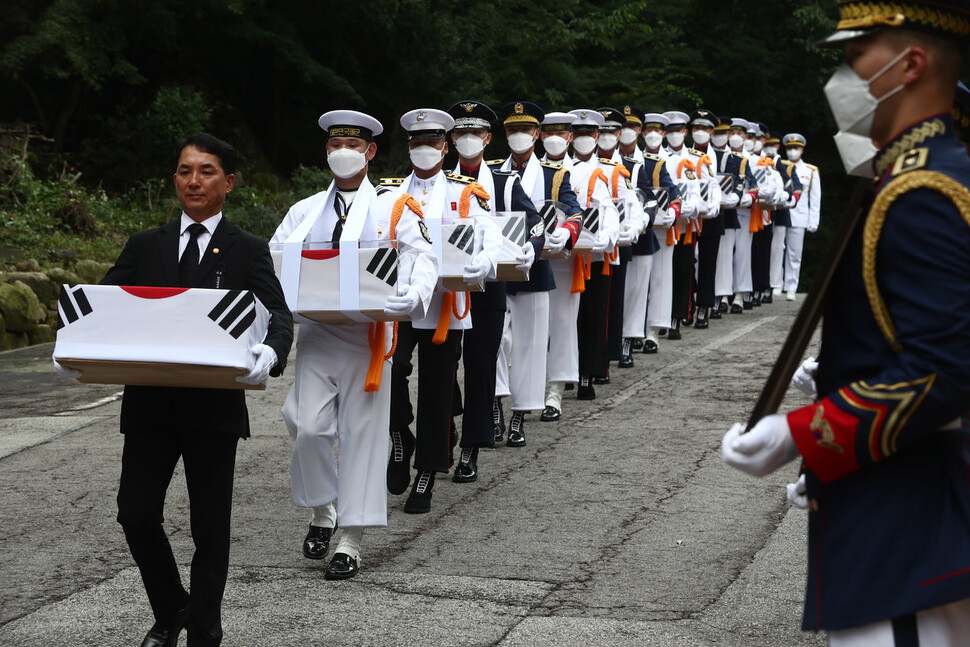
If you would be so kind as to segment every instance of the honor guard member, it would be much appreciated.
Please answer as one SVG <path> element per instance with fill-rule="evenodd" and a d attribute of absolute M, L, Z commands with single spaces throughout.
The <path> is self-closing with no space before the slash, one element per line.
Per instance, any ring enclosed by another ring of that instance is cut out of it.
<path fill-rule="evenodd" d="M 710 208 L 710 188 L 707 181 L 713 176 L 711 159 L 698 151 L 693 151 L 684 145 L 689 117 L 685 112 L 670 111 L 663 114 L 668 118 L 668 125 L 665 130 L 668 145 L 666 151 L 669 159 L 676 162 L 677 174 L 673 179 L 678 185 L 687 189 L 680 192 L 683 204 L 680 223 L 675 226 L 677 242 L 674 248 L 672 262 L 672 297 L 671 322 L 667 337 L 671 340 L 681 339 L 679 328 L 682 320 L 689 325 L 692 321 L 694 302 L 694 262 L 696 237 L 703 227 L 699 218 L 708 216 Z M 706 191 L 702 194 L 701 188 L 702 176 Z"/>
<path fill-rule="evenodd" d="M 785 230 L 785 254 L 784 289 L 787 301 L 794 301 L 798 286 L 804 238 L 806 230 L 813 233 L 817 230 L 820 218 L 821 191 L 819 169 L 814 165 L 806 163 L 802 157 L 807 141 L 805 137 L 798 133 L 788 133 L 783 137 L 787 158 L 795 164 L 795 172 L 803 186 L 803 194 L 791 211 L 791 225 Z"/>
<path fill-rule="evenodd" d="M 721 211 L 721 203 L 727 198 L 722 193 L 718 176 L 718 156 L 711 141 L 720 119 L 710 111 L 702 108 L 691 113 L 690 124 L 693 149 L 708 157 L 712 162 L 708 179 L 709 185 L 708 219 L 704 221 L 703 226 L 697 237 L 696 297 L 697 311 L 694 327 L 698 329 L 707 329 L 712 313 L 720 318 L 720 313 L 711 311 L 715 304 L 715 277 L 719 245 L 724 232 L 724 215 Z"/>
<path fill-rule="evenodd" d="M 325 559 L 333 531 L 338 525 L 342 529 L 339 543 L 324 576 L 331 580 L 355 576 L 360 565 L 360 544 L 364 527 L 387 526 L 385 469 L 391 386 L 386 355 L 392 347 L 393 325 L 380 323 L 322 324 L 303 319 L 299 330 L 295 381 L 281 410 L 293 442 L 291 486 L 294 505 L 313 509 L 310 527 L 303 545 L 303 554 L 310 559 Z M 367 178 L 369 163 L 377 153 L 373 138 L 384 130 L 378 119 L 352 110 L 335 110 L 320 116 L 319 124 L 327 133 L 327 158 L 335 179 L 327 189 L 292 205 L 270 242 L 283 244 L 310 217 L 317 216 L 303 240 L 310 242 L 373 240 L 395 238 L 401 242 L 398 272 L 399 295 L 388 298 L 385 312 L 421 318 L 430 306 L 438 266 L 418 213 L 405 206 L 395 227 L 391 226 L 395 199 L 391 191 L 373 186 Z M 335 440 L 340 439 L 340 467 L 338 472 Z M 383 340 L 372 348 L 370 339 Z"/>
<path fill-rule="evenodd" d="M 483 292 L 471 292 L 471 307 L 472 327 L 464 331 L 462 358 L 464 365 L 465 386 L 459 461 L 453 478 L 454 482 L 473 482 L 478 476 L 479 447 L 494 447 L 497 441 L 494 428 L 493 405 L 495 398 L 496 368 L 507 308 L 505 282 L 487 281 Z M 540 222 L 539 213 L 523 190 L 516 174 L 492 169 L 483 162 L 485 148 L 492 139 L 490 126 L 498 118 L 489 107 L 477 101 L 466 100 L 454 104 L 448 112 L 456 121 L 450 138 L 459 155 L 459 163 L 454 174 L 473 178 L 486 190 L 491 211 L 524 212 L 527 232 Z M 474 268 L 470 266 L 470 279 L 477 279 Z"/>
<path fill-rule="evenodd" d="M 574 257 L 548 259 L 557 288 L 549 292 L 549 347 L 557 350 L 549 353 L 547 358 L 545 406 L 539 419 L 544 422 L 556 421 L 561 418 L 561 400 L 565 384 L 579 382 L 578 344 L 576 323 L 581 289 L 573 285 L 574 269 Z M 592 166 L 583 163 L 576 165 L 567 153 L 572 137 L 572 124 L 577 118 L 574 114 L 559 112 L 545 113 L 540 130 L 540 136 L 545 153 L 541 161 L 561 165 L 570 171 L 570 181 L 575 191 L 583 192 L 580 188 L 587 182 Z M 584 204 L 582 196 L 578 196 L 580 204 Z M 604 183 L 603 192 L 609 193 Z"/>
<path fill-rule="evenodd" d="M 625 118 L 625 122 L 620 132 L 619 141 L 619 152 L 622 157 L 632 157 L 635 161 L 643 163 L 643 152 L 638 145 L 638 140 L 641 135 L 645 116 L 645 112 L 636 106 L 624 105 L 619 108 Z"/>
<path fill-rule="evenodd" d="M 392 374 L 391 413 L 390 428 L 392 451 L 388 461 L 387 488 L 393 494 L 402 494 L 411 482 L 410 459 L 413 450 L 416 477 L 404 508 L 405 513 L 419 514 L 429 512 L 436 473 L 448 473 L 451 463 L 451 417 L 457 354 L 463 331 L 471 327 L 470 306 L 467 293 L 445 291 L 439 284 L 426 316 L 399 323 Z M 396 184 L 398 194 L 411 194 L 421 205 L 426 220 L 486 216 L 490 213 L 489 196 L 479 184 L 469 177 L 444 174 L 442 168 L 447 151 L 446 133 L 454 127 L 454 119 L 444 111 L 428 108 L 410 110 L 400 118 L 401 126 L 407 131 L 412 173 L 400 183 L 389 179 L 388 184 Z M 495 274 L 495 262 L 486 249 L 475 255 L 470 266 L 465 268 L 465 278 Z M 416 347 L 418 352 L 418 399 L 416 420 L 411 406 L 408 379 L 413 370 L 412 356 Z M 414 435 L 410 433 L 409 424 L 416 421 Z"/>
<path fill-rule="evenodd" d="M 676 221 L 681 209 L 679 194 L 668 172 L 666 154 L 662 147 L 664 130 L 669 121 L 663 114 L 649 113 L 644 115 L 643 132 L 646 146 L 642 164 L 629 157 L 623 158 L 623 164 L 631 174 L 631 184 L 648 196 L 655 188 L 668 192 L 669 207 L 656 212 L 654 220 L 644 224 L 647 228 L 632 247 L 632 256 L 628 271 L 630 275 L 624 290 L 624 310 L 623 327 L 624 347 L 629 340 L 631 351 L 634 340 L 645 338 L 642 352 L 650 354 L 658 352 L 657 328 L 669 325 L 672 297 L 669 259 L 662 250 L 666 247 L 667 235 L 666 230 Z"/>
<path fill-rule="evenodd" d="M 512 415 L 509 424 L 508 446 L 525 446 L 524 417 L 526 412 L 544 409 L 544 403 L 549 317 L 549 292 L 556 287 L 549 261 L 540 258 L 545 239 L 541 224 L 531 230 L 534 260 L 528 281 L 507 283 L 508 301 L 508 333 L 511 337 L 509 380 Z M 570 244 L 576 240 L 581 224 L 581 211 L 570 182 L 570 172 L 563 165 L 540 162 L 534 151 L 544 111 L 534 103 L 519 101 L 503 105 L 500 113 L 511 154 L 507 160 L 487 163 L 494 170 L 511 171 L 517 174 L 526 193 L 537 208 L 550 199 L 566 204 L 566 220 L 562 225 L 570 234 Z M 499 360 L 499 373 L 505 368 Z"/>
<path fill-rule="evenodd" d="M 795 207 L 802 193 L 802 185 L 794 168 L 795 164 L 779 154 L 780 138 L 772 133 L 768 133 L 764 149 L 764 156 L 774 160 L 775 168 L 780 174 L 787 196 L 786 201 L 772 212 L 772 232 L 769 259 L 769 275 L 770 289 L 764 291 L 761 303 L 772 303 L 774 293 L 780 294 L 783 286 L 784 268 L 784 249 L 787 230 L 791 225 L 791 209 Z"/>
<path fill-rule="evenodd" d="M 852 170 L 867 160 L 875 180 L 828 290 L 816 384 L 819 401 L 786 414 L 767 415 L 742 436 L 738 424 L 725 437 L 721 450 L 727 463 L 754 475 L 767 475 L 797 457 L 804 461 L 804 479 L 791 487 L 791 498 L 808 509 L 808 572 L 803 630 L 826 630 L 830 646 L 964 645 L 970 633 L 970 419 L 966 417 L 970 393 L 970 240 L 970 159 L 954 132 L 951 110 L 963 47 L 970 36 L 970 3 L 944 2 L 842 3 L 838 31 L 827 40 L 843 46 L 844 62 L 824 88 L 841 134 L 836 136 L 843 162 Z M 882 143 L 873 159 L 870 141 Z"/>
<path fill-rule="evenodd" d="M 774 158 L 764 154 L 764 143 L 767 138 L 768 127 L 760 122 L 751 122 L 756 131 L 754 153 L 757 157 L 756 166 L 766 169 L 769 180 L 775 188 L 775 194 L 771 203 L 762 210 L 761 219 L 757 223 L 758 229 L 752 234 L 751 266 L 752 276 L 752 295 L 750 300 L 753 307 L 760 307 L 762 295 L 765 291 L 770 292 L 770 253 L 773 230 L 774 210 L 779 206 L 783 206 L 789 197 L 786 193 L 783 197 L 784 183 L 781 174 L 775 167 Z"/>

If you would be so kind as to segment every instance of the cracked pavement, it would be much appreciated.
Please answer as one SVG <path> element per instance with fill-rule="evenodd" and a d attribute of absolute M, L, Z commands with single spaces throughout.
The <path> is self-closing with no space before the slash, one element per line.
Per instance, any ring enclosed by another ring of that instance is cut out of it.
<path fill-rule="evenodd" d="M 429 515 L 403 515 L 404 496 L 389 495 L 389 526 L 364 532 L 361 574 L 343 583 L 323 580 L 324 561 L 308 561 L 299 552 L 309 515 L 292 505 L 289 494 L 290 442 L 278 411 L 293 378 L 291 369 L 265 391 L 248 394 L 253 437 L 238 445 L 230 573 L 224 605 L 225 645 L 545 645 L 824 645 L 824 637 L 799 631 L 805 574 L 805 516 L 785 502 L 784 484 L 796 476 L 794 464 L 765 479 L 753 479 L 722 465 L 719 440 L 730 424 L 747 418 L 799 306 L 782 301 L 711 323 L 709 330 L 685 329 L 682 341 L 661 340 L 658 355 L 635 354 L 633 369 L 611 369 L 612 384 L 596 387 L 597 399 L 582 403 L 566 391 L 561 422 L 540 423 L 537 412 L 526 418 L 527 446 L 480 451 L 478 481 L 464 485 L 439 476 Z M 119 387 L 62 381 L 50 367 L 51 345 L 0 353 L 0 549 L 0 644 L 23 646 L 58 644 L 111 646 L 137 644 L 153 621 L 141 583 L 114 518 L 122 439 L 118 433 Z M 192 551 L 184 479 L 179 468 L 169 490 L 165 524 L 185 577 Z M 805 400 L 792 390 L 783 408 L 797 407 Z"/>

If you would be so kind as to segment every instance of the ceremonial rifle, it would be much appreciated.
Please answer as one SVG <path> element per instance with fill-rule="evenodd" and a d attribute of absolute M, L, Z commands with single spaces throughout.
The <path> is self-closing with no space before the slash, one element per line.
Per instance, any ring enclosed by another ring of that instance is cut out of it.
<path fill-rule="evenodd" d="M 804 352 L 821 318 L 823 306 L 837 268 L 846 251 L 850 237 L 865 213 L 863 203 L 872 181 L 861 179 L 856 185 L 836 234 L 835 239 L 817 273 L 811 289 L 800 310 L 750 416 L 745 431 L 749 431 L 760 419 L 777 411 L 790 384 L 791 377 L 802 362 Z"/>

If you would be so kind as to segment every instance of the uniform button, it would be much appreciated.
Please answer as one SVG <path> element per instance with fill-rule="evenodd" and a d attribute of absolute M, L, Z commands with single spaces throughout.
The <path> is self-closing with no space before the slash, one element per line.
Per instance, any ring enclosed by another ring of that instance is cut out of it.
<path fill-rule="evenodd" d="M 421 205 L 424 206 L 426 205 L 426 201 L 421 201 Z"/>
<path fill-rule="evenodd" d="M 428 194 L 428 190 L 426 188 L 424 191 L 423 189 L 423 194 L 427 195 Z"/>

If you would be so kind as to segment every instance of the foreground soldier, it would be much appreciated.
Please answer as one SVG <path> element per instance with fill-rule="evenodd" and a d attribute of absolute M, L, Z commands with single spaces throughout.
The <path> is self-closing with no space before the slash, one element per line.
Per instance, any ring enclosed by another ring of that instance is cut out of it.
<path fill-rule="evenodd" d="M 845 62 L 825 87 L 838 126 L 862 145 L 859 150 L 841 133 L 835 137 L 848 168 L 867 157 L 868 137 L 881 145 L 870 166 L 875 177 L 866 214 L 852 233 L 828 292 L 817 378 L 818 402 L 784 415 L 767 415 L 744 436 L 738 424 L 724 437 L 722 452 L 727 463 L 754 475 L 766 475 L 801 455 L 807 469 L 792 497 L 809 508 L 809 563 L 803 629 L 828 631 L 830 646 L 964 645 L 970 635 L 970 442 L 970 422 L 965 416 L 970 398 L 970 240 L 970 159 L 956 137 L 950 111 L 960 67 L 960 45 L 970 33 L 970 7 L 964 2 L 934 2 L 931 24 L 926 4 L 897 1 L 889 17 L 877 5 L 845 4 L 837 32 L 828 41 L 843 42 Z"/>
<path fill-rule="evenodd" d="M 314 510 L 303 548 L 306 558 L 325 559 L 335 526 L 343 528 L 339 543 L 324 576 L 330 580 L 353 577 L 360 567 L 360 544 L 364 527 L 387 525 L 385 475 L 391 382 L 384 356 L 392 345 L 392 325 L 375 323 L 323 324 L 304 321 L 300 327 L 296 364 L 296 379 L 283 407 L 283 416 L 293 441 L 291 485 L 294 504 Z M 283 243 L 309 217 L 319 214 L 305 241 L 337 241 L 374 240 L 391 238 L 393 194 L 376 190 L 367 178 L 368 167 L 377 150 L 372 138 L 382 132 L 382 126 L 373 116 L 341 109 L 323 114 L 318 123 L 327 133 L 328 163 L 336 178 L 328 189 L 293 205 L 270 242 Z M 388 314 L 419 316 L 427 312 L 437 275 L 437 264 L 418 216 L 406 207 L 396 227 L 396 238 L 410 246 L 407 261 L 398 264 L 400 296 L 389 297 L 385 310 Z M 376 365 L 384 374 L 374 389 L 366 383 L 370 366 Z M 338 473 L 334 448 L 337 437 L 340 441 L 340 468 Z M 368 339 L 371 335 L 384 341 L 372 349 Z M 339 510 L 333 505 L 339 495 Z"/>

